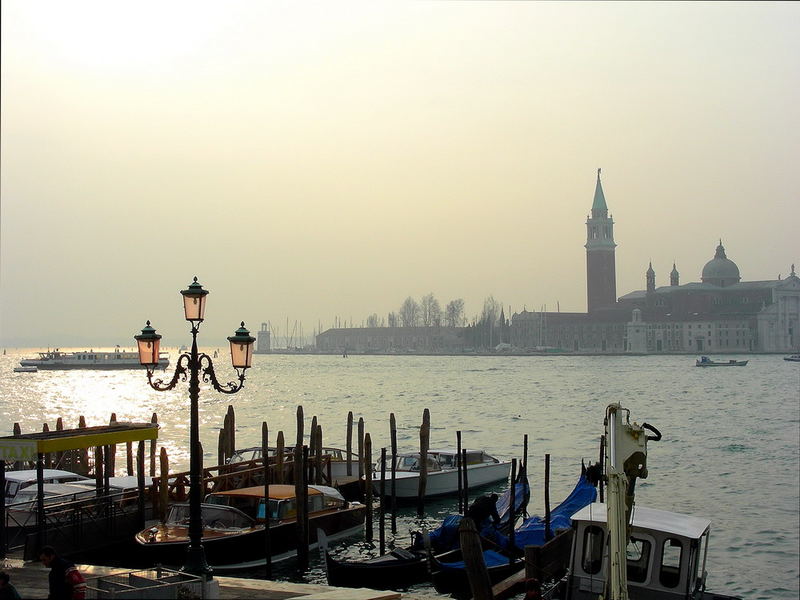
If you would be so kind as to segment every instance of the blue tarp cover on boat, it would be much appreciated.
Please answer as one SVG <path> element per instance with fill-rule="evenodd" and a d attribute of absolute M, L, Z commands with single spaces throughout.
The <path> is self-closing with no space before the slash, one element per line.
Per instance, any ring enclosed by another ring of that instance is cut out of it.
<path fill-rule="evenodd" d="M 587 479 L 585 475 L 581 475 L 580 479 L 571 493 L 564 501 L 551 511 L 551 532 L 571 527 L 571 516 L 581 509 L 595 501 L 597 496 L 597 490 Z M 535 516 L 527 519 L 515 530 L 515 545 L 520 548 L 529 545 L 542 546 L 545 542 L 545 525 L 543 517 Z"/>
<path fill-rule="evenodd" d="M 488 550 L 483 552 L 484 561 L 487 567 L 491 567 L 495 566 L 504 565 L 509 563 L 509 557 L 491 550 Z M 443 569 L 464 569 L 465 565 L 464 561 L 455 561 L 457 562 L 440 563 Z"/>

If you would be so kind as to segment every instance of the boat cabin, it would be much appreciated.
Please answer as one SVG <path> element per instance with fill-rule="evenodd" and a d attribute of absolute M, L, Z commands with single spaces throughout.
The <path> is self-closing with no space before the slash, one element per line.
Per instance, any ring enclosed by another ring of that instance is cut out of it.
<path fill-rule="evenodd" d="M 427 452 L 427 469 L 428 473 L 436 471 L 457 469 L 460 463 L 460 458 L 455 450 L 432 450 Z M 421 467 L 421 457 L 419 453 L 406 454 L 398 455 L 395 467 L 396 471 L 420 471 Z M 500 461 L 480 450 L 466 450 L 467 458 L 467 466 L 488 463 L 497 463 Z"/>
<path fill-rule="evenodd" d="M 259 521 L 265 521 L 265 515 L 264 486 L 258 486 L 208 494 L 204 503 L 232 507 Z M 272 484 L 269 487 L 269 518 L 273 521 L 292 520 L 296 519 L 297 511 L 297 502 L 294 485 Z M 344 508 L 348 505 L 344 498 L 336 489 L 325 486 L 316 485 L 308 487 L 308 510 L 309 514 Z"/>
<path fill-rule="evenodd" d="M 630 600 L 672 600 L 694 598 L 696 593 L 705 588 L 705 566 L 710 523 L 708 519 L 638 506 L 634 506 L 630 540 L 627 547 L 627 574 Z M 604 591 L 609 547 L 606 524 L 607 510 L 604 503 L 594 503 L 573 514 L 572 521 L 575 532 L 570 563 L 570 573 L 566 598 L 573 600 L 593 600 Z"/>

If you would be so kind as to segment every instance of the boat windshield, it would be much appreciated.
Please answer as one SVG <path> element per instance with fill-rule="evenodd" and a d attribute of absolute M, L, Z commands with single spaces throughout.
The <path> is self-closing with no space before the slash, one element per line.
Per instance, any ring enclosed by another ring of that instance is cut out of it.
<path fill-rule="evenodd" d="M 230 507 L 219 505 L 213 505 L 203 504 L 201 507 L 202 522 L 204 527 L 215 529 L 247 528 L 253 526 L 253 520 L 240 511 Z M 188 526 L 189 520 L 190 509 L 188 504 L 178 504 L 172 505 L 166 520 L 167 525 L 175 526 L 176 525 L 180 526 L 184 525 Z"/>
<path fill-rule="evenodd" d="M 396 467 L 396 471 L 420 471 L 421 466 L 420 457 L 419 455 L 407 455 L 405 456 L 399 456 L 397 460 Z M 428 472 L 441 470 L 441 466 L 436 457 L 428 456 L 427 459 L 427 468 Z"/>

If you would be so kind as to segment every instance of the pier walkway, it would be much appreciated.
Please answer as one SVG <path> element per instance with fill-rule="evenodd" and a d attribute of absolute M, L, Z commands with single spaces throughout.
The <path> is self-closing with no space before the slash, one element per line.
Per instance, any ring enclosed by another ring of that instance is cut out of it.
<path fill-rule="evenodd" d="M 370 590 L 361 588 L 357 589 L 331 587 L 326 585 L 296 583 L 232 577 L 217 576 L 221 599 L 308 600 L 394 600 L 402 598 L 400 592 Z M 48 598 L 48 577 L 49 569 L 38 563 L 15 560 L 5 560 L 2 569 L 10 575 L 10 580 L 23 598 Z M 85 578 L 129 572 L 131 569 L 84 565 L 77 565 Z M 413 594 L 401 594 L 405 598 L 413 598 Z"/>

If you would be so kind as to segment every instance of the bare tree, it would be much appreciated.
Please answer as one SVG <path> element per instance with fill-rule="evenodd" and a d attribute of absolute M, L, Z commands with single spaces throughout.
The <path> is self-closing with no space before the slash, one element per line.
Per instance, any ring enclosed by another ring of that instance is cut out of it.
<path fill-rule="evenodd" d="M 399 318 L 398 314 L 394 312 L 390 312 L 387 317 L 387 322 L 389 327 L 398 327 L 399 325 Z"/>
<path fill-rule="evenodd" d="M 400 309 L 400 321 L 403 327 L 410 327 L 417 326 L 419 322 L 419 304 L 409 295 L 403 303 Z"/>
<path fill-rule="evenodd" d="M 375 328 L 380 326 L 380 321 L 377 313 L 373 313 L 367 317 L 366 323 L 366 327 L 371 328 Z"/>
<path fill-rule="evenodd" d="M 483 310 L 481 316 L 481 320 L 489 324 L 493 327 L 497 325 L 502 306 L 497 300 L 491 295 L 485 299 Z"/>
<path fill-rule="evenodd" d="M 463 324 L 464 314 L 464 300 L 460 298 L 451 301 L 446 305 L 445 314 L 445 322 L 447 326 L 452 327 L 460 326 Z"/>
<path fill-rule="evenodd" d="M 420 302 L 420 316 L 422 325 L 428 327 L 441 325 L 442 313 L 440 305 L 438 301 L 434 296 L 432 292 L 427 295 L 423 296 Z"/>

